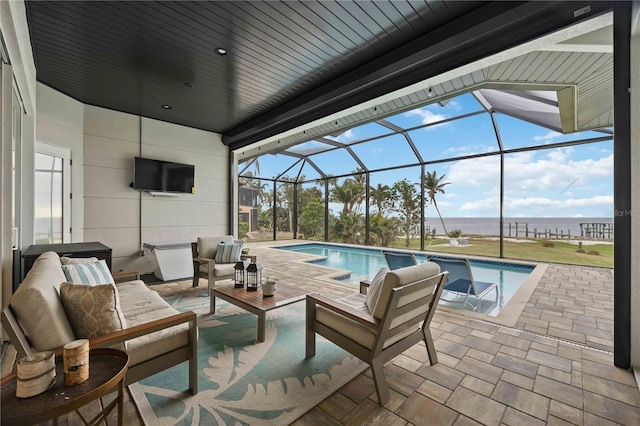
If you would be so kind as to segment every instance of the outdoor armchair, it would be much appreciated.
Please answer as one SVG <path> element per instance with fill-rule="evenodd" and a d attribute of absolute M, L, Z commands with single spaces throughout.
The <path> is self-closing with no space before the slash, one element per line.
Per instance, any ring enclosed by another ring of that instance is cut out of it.
<path fill-rule="evenodd" d="M 193 287 L 198 287 L 200 278 L 206 278 L 208 282 L 209 295 L 216 281 L 234 278 L 234 266 L 238 260 L 249 260 L 255 264 L 257 256 L 241 255 L 242 241 L 236 241 L 232 235 L 226 235 L 224 236 L 198 237 L 197 242 L 192 242 L 191 244 L 193 259 Z M 220 246 L 229 249 L 225 256 L 221 256 L 222 253 L 218 253 Z M 210 306 L 210 310 L 213 311 L 213 306 Z"/>
<path fill-rule="evenodd" d="M 336 301 L 320 295 L 307 295 L 306 304 L 306 358 L 314 357 L 316 349 L 316 333 L 321 335 L 371 366 L 379 404 L 384 405 L 390 397 L 383 369 L 384 364 L 419 342 L 424 340 L 431 365 L 437 363 L 437 355 L 429 327 L 434 314 L 447 277 L 447 273 L 439 273 L 439 268 L 435 263 L 426 263 L 392 271 L 381 270 L 371 284 L 366 295 L 357 293 Z M 361 285 L 361 293 L 367 286 Z"/>

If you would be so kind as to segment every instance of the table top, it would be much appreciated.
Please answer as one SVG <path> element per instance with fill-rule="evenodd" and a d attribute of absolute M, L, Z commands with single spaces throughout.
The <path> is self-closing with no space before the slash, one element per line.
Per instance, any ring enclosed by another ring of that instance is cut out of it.
<path fill-rule="evenodd" d="M 56 381 L 55 385 L 43 393 L 27 398 L 16 398 L 16 391 L 17 382 L 15 373 L 3 379 L 0 392 L 1 420 L 1 424 L 32 424 L 42 422 L 59 416 L 81 407 L 113 390 L 118 383 L 123 380 L 128 366 L 129 358 L 127 353 L 120 350 L 108 348 L 90 349 L 89 358 L 89 379 L 79 385 L 65 386 L 62 355 L 56 357 Z"/>
<path fill-rule="evenodd" d="M 257 291 L 247 291 L 246 288 L 235 288 L 233 284 L 217 284 L 212 290 L 212 295 L 227 299 L 232 299 L 243 303 L 254 308 L 266 311 L 305 299 L 307 294 L 311 294 L 312 292 L 295 286 L 279 283 L 278 281 L 274 295 L 270 297 L 263 297 L 260 287 Z"/>

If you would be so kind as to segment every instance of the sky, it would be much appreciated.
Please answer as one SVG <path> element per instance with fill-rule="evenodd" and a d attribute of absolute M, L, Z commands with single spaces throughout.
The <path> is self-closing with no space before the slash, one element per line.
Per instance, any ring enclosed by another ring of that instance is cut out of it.
<path fill-rule="evenodd" d="M 504 217 L 609 217 L 613 215 L 613 141 L 516 153 L 505 155 L 505 174 Z M 496 155 L 427 165 L 426 171 L 436 171 L 438 176 L 445 174 L 445 193 L 437 196 L 436 200 L 443 217 L 499 217 L 500 177 L 500 157 Z M 494 152 L 499 148 L 489 113 L 477 115 L 412 131 L 408 133 L 424 161 L 428 162 L 474 154 Z M 530 146 L 539 146 L 580 139 L 607 136 L 602 133 L 589 131 L 566 135 L 502 114 L 495 114 L 504 149 L 513 149 Z M 403 136 L 392 136 L 352 146 L 354 152 L 370 170 L 409 164 L 417 164 L 418 160 Z M 481 106 L 470 93 L 450 100 L 446 105 L 433 104 L 386 118 L 391 123 L 406 129 L 482 110 Z M 345 149 L 314 155 L 310 157 L 325 173 L 335 175 L 347 174 L 359 166 Z M 415 184 L 419 183 L 419 166 L 390 171 L 371 173 L 371 185 L 375 187 L 378 183 L 390 185 L 404 178 Z M 259 157 L 260 175 L 271 178 L 283 172 L 298 159 L 280 154 Z M 348 144 L 365 138 L 391 133 L 389 129 L 375 123 L 369 123 L 349 130 L 332 139 Z M 301 172 L 308 180 L 318 178 L 319 174 L 307 164 Z M 312 141 L 290 149 L 296 151 L 302 149 L 312 149 L 325 144 Z M 300 169 L 294 166 L 286 175 L 295 178 Z M 438 215 L 433 207 L 427 207 L 427 217 Z M 338 206 L 330 205 L 331 210 L 339 211 Z"/>

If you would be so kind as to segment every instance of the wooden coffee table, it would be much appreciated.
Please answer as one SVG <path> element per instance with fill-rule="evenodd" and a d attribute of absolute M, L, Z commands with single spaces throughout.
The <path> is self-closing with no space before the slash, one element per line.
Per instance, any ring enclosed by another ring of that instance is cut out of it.
<path fill-rule="evenodd" d="M 16 398 L 16 377 L 15 373 L 8 376 L 2 380 L 1 391 L 1 423 L 9 425 L 13 424 L 28 425 L 47 421 L 52 418 L 57 425 L 56 418 L 77 409 L 92 401 L 105 395 L 118 387 L 118 396 L 91 420 L 87 420 L 78 412 L 83 423 L 93 425 L 101 423 L 117 404 L 118 408 L 118 425 L 123 425 L 123 409 L 124 379 L 129 360 L 127 353 L 120 350 L 108 348 L 90 349 L 89 358 L 89 379 L 80 384 L 72 386 L 64 386 L 64 377 L 62 356 L 56 357 L 56 383 L 49 389 L 41 394 L 26 398 Z"/>
<path fill-rule="evenodd" d="M 289 285 L 278 283 L 274 295 L 270 297 L 263 297 L 261 289 L 254 291 L 247 291 L 246 288 L 236 288 L 232 285 L 217 285 L 210 289 L 210 293 L 212 310 L 211 313 L 215 314 L 215 297 L 218 297 L 232 304 L 255 314 L 258 318 L 257 341 L 264 342 L 265 338 L 265 322 L 266 312 L 277 308 L 301 301 L 305 299 L 307 294 L 312 294 L 309 291 Z"/>

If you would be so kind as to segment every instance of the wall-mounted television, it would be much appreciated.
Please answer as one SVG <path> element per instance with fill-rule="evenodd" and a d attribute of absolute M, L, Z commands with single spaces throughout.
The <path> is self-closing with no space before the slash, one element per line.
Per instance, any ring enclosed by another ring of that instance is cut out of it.
<path fill-rule="evenodd" d="M 194 166 L 192 165 L 151 159 L 139 157 L 135 157 L 134 166 L 134 180 L 132 186 L 134 189 L 146 191 L 178 193 L 193 193 L 195 189 Z"/>

